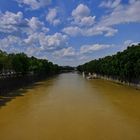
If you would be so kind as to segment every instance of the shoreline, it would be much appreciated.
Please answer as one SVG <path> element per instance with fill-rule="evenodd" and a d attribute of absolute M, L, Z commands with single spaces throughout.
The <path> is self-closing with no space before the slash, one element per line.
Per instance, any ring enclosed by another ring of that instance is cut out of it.
<path fill-rule="evenodd" d="M 101 76 L 97 77 L 100 79 L 107 80 L 113 82 L 117 84 L 119 84 L 132 87 L 136 89 L 140 90 L 140 83 L 131 83 L 123 81 L 120 81 L 120 80 L 109 77 L 105 76 Z"/>
<path fill-rule="evenodd" d="M 3 105 L 4 106 L 10 101 L 16 97 L 21 96 L 23 96 L 23 91 L 27 89 L 31 86 L 36 86 L 36 83 L 46 79 L 48 79 L 54 76 L 55 76 L 55 74 L 53 75 L 29 75 L 17 77 L 12 77 L 1 79 L 0 80 L 0 109 Z"/>
<path fill-rule="evenodd" d="M 128 86 L 132 87 L 136 89 L 140 90 L 140 82 L 136 83 L 132 83 L 131 81 L 131 83 L 129 82 L 118 80 L 118 79 L 107 76 L 104 76 L 96 74 L 95 73 L 96 77 L 92 75 L 89 75 L 92 77 L 90 77 L 86 75 L 85 77 L 92 80 L 93 79 L 98 79 L 107 80 L 113 82 L 117 84 Z"/>

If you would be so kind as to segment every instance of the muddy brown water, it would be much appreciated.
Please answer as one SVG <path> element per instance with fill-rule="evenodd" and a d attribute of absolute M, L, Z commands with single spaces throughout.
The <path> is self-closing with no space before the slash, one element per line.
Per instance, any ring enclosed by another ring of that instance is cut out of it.
<path fill-rule="evenodd" d="M 22 92 L 23 96 L 20 96 L 13 99 L 4 106 L 0 108 L 0 140 L 140 140 L 140 91 L 130 87 L 116 84 L 108 81 L 98 79 L 94 80 L 86 80 L 80 75 L 76 73 L 64 73 L 66 74 L 61 74 L 45 81 L 39 82 L 35 85 L 27 88 L 16 91 L 17 92 Z"/>

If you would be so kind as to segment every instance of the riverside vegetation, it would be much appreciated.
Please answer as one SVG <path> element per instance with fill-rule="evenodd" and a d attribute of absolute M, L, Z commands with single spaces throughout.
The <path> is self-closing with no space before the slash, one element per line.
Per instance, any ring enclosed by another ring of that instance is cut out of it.
<path fill-rule="evenodd" d="M 33 57 L 29 57 L 25 54 L 23 53 L 13 54 L 15 53 L 9 54 L 0 50 L 0 95 L 4 95 L 4 96 L 8 94 L 8 92 L 14 89 L 17 89 L 45 78 L 59 73 L 68 70 L 73 70 L 73 68 L 68 66 L 59 66 L 56 64 L 54 64 L 45 59 L 39 59 L 32 56 Z"/>
<path fill-rule="evenodd" d="M 25 54 L 23 53 L 13 54 L 15 53 L 9 54 L 5 53 L 7 52 L 0 51 L 0 70 L 1 78 L 4 75 L 18 75 L 35 74 L 46 74 L 48 75 L 58 73 L 60 71 L 61 67 L 57 65 L 52 63 L 45 59 L 38 59 L 32 56 L 33 57 L 29 57 Z"/>
<path fill-rule="evenodd" d="M 35 57 L 29 57 L 24 53 L 19 53 L 15 54 L 13 53 L 9 54 L 0 50 L 0 78 L 11 76 L 17 76 L 34 75 L 53 75 L 59 73 L 63 71 L 70 71 L 74 70 L 74 68 L 69 66 L 59 66 L 56 64 L 54 64 L 45 59 L 39 59 Z"/>
<path fill-rule="evenodd" d="M 122 52 L 118 52 L 117 54 L 110 56 L 106 56 L 106 57 L 93 60 L 82 65 L 80 65 L 76 68 L 81 72 L 91 73 L 95 73 L 98 75 L 103 76 L 117 80 L 121 82 L 139 84 L 140 82 L 140 44 L 138 44 L 136 45 L 128 46 L 128 48 Z"/>

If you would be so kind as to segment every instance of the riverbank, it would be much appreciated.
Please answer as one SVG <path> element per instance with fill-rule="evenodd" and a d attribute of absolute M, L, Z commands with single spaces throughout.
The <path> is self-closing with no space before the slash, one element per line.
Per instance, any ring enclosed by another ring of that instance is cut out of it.
<path fill-rule="evenodd" d="M 108 80 L 114 82 L 118 84 L 120 84 L 133 87 L 140 90 L 140 83 L 133 83 L 117 80 L 119 79 L 114 79 L 110 77 L 104 76 L 99 76 L 100 79 Z"/>
<path fill-rule="evenodd" d="M 96 77 L 91 75 L 91 78 L 88 79 L 97 79 L 97 78 L 101 79 L 106 80 L 117 83 L 118 84 L 126 85 L 127 86 L 131 86 L 132 87 L 140 90 L 140 82 L 134 83 L 123 81 L 120 80 L 112 77 L 99 75 L 97 74 L 93 74 L 97 76 Z M 92 78 L 93 77 L 95 78 Z"/>
<path fill-rule="evenodd" d="M 11 75 L 7 76 L 9 75 L 1 76 L 0 79 L 0 107 L 4 105 L 8 102 L 12 100 L 14 98 L 18 96 L 22 96 L 23 95 L 21 90 L 27 89 L 29 86 L 33 86 L 36 85 L 36 82 L 45 81 L 43 80 L 49 79 L 55 77 L 55 76 L 60 74 L 63 73 L 74 72 L 72 71 L 67 71 L 63 72 L 65 71 L 61 71 L 55 74 L 47 74 L 49 75 L 43 74 L 31 74 L 23 75 L 17 74 L 19 75 Z M 16 91 L 21 91 L 19 92 L 14 92 Z"/>
<path fill-rule="evenodd" d="M 93 60 L 90 61 L 78 66 L 77 69 L 78 71 L 88 73 L 96 73 L 102 76 L 99 76 L 100 78 L 113 81 L 122 84 L 132 86 L 138 88 L 140 88 L 140 44 L 135 44 L 137 45 L 128 46 L 127 49 L 121 52 L 117 52 L 116 54 Z"/>
<path fill-rule="evenodd" d="M 35 83 L 49 78 L 55 76 L 53 75 L 25 75 L 23 76 L 17 76 L 13 77 L 1 78 L 0 81 L 0 107 L 5 105 L 5 104 L 13 99 L 18 96 L 23 96 L 22 91 L 18 92 L 15 92 L 21 90 L 22 90 L 29 87 L 29 86 L 33 86 L 37 84 Z"/>

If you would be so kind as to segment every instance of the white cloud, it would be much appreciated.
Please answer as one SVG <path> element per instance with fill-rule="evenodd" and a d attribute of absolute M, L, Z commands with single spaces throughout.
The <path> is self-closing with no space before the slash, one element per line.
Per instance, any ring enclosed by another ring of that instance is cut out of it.
<path fill-rule="evenodd" d="M 111 26 L 124 23 L 139 22 L 140 22 L 140 7 L 139 9 L 140 5 L 140 1 L 137 1 L 133 2 L 133 3 L 126 6 L 127 5 L 121 5 L 115 8 L 112 13 L 103 17 L 100 22 L 99 25 L 101 26 L 105 25 L 103 26 Z"/>
<path fill-rule="evenodd" d="M 111 13 L 101 18 L 101 19 L 97 24 L 95 27 L 96 28 L 106 28 L 110 29 L 108 28 L 112 29 L 109 31 L 112 31 L 106 34 L 107 36 L 110 35 L 115 35 L 113 34 L 117 32 L 117 30 L 112 28 L 114 27 L 112 26 L 116 25 L 135 22 L 140 22 L 140 7 L 139 9 L 140 5 L 140 1 L 136 1 L 132 3 L 127 5 L 119 5 L 115 8 L 113 10 Z"/>
<path fill-rule="evenodd" d="M 33 29 L 35 32 L 37 30 L 44 25 L 42 22 L 41 23 L 37 17 L 32 17 L 29 21 L 28 19 L 28 23 L 31 29 Z"/>
<path fill-rule="evenodd" d="M 77 8 L 72 11 L 72 16 L 78 18 L 76 17 L 81 17 L 79 18 L 89 16 L 90 12 L 90 10 L 87 6 L 83 4 L 80 4 L 76 7 Z"/>
<path fill-rule="evenodd" d="M 136 44 L 140 43 L 132 40 L 128 40 L 124 41 L 124 43 L 121 48 L 121 50 L 125 50 L 128 46 L 134 45 L 138 45 Z"/>
<path fill-rule="evenodd" d="M 17 53 L 18 52 L 23 52 L 25 48 L 23 40 L 19 37 L 11 35 L 8 35 L 7 37 L 0 39 L 0 49 L 4 51 L 12 53 L 11 52 Z"/>
<path fill-rule="evenodd" d="M 119 31 L 117 29 L 109 28 L 105 28 L 107 29 L 105 35 L 107 37 L 114 36 L 114 34 L 115 34 Z"/>
<path fill-rule="evenodd" d="M 34 10 L 38 9 L 42 7 L 44 7 L 50 4 L 51 2 L 51 0 L 16 0 L 19 4 L 20 5 L 24 5 L 22 4 L 29 6 L 30 8 L 30 9 Z"/>
<path fill-rule="evenodd" d="M 102 27 L 95 26 L 88 28 L 82 28 L 75 26 L 68 26 L 70 27 L 65 27 L 62 31 L 67 34 L 71 36 L 79 36 L 77 35 L 86 36 L 91 36 L 105 34 L 105 36 L 112 36 L 119 31 L 116 29 L 114 29 L 110 27 L 106 27 L 102 26 Z"/>
<path fill-rule="evenodd" d="M 6 10 L 5 14 L 1 14 L 1 20 L 2 18 L 1 22 L 7 25 L 8 24 L 19 24 L 22 20 L 23 16 L 22 12 L 17 12 L 17 14 L 7 11 Z"/>
<path fill-rule="evenodd" d="M 20 12 L 15 13 L 7 11 L 4 13 L 0 13 L 0 32 L 9 34 L 12 33 L 16 32 L 17 33 L 21 35 L 22 34 L 31 34 L 35 32 L 39 32 L 41 31 L 45 33 L 49 31 L 49 30 L 45 25 L 44 23 L 40 21 L 37 17 L 33 17 L 30 19 L 25 18 L 23 17 L 23 13 L 19 11 Z"/>
<path fill-rule="evenodd" d="M 65 46 L 66 46 L 67 42 L 67 36 L 65 35 L 60 34 L 62 33 L 55 33 L 54 35 L 42 36 L 40 39 L 40 43 L 43 49 L 51 49 L 49 50 L 53 49 L 62 48 Z"/>
<path fill-rule="evenodd" d="M 27 30 L 28 34 L 32 34 L 33 32 L 42 31 L 46 33 L 49 31 L 49 28 L 45 27 L 44 23 L 40 21 L 37 17 L 33 17 L 29 20 L 28 21 L 27 19 L 29 28 L 27 29 L 28 31 Z"/>
<path fill-rule="evenodd" d="M 18 31 L 18 27 L 23 25 L 25 21 L 23 19 L 23 13 L 21 12 L 14 13 L 7 11 L 4 13 L 0 13 L 0 32 L 2 32 L 9 33 L 14 31 Z"/>
<path fill-rule="evenodd" d="M 1 39 L 0 40 L 0 48 L 3 49 L 9 48 L 10 45 L 11 47 L 15 44 L 21 45 L 22 43 L 21 39 L 20 38 L 15 36 L 10 35 L 5 38 Z"/>
<path fill-rule="evenodd" d="M 25 39 L 24 40 L 25 43 L 30 46 L 36 46 L 37 45 L 39 41 L 38 42 L 39 37 L 38 39 L 39 35 L 38 33 L 34 33 L 32 34 L 31 34 Z"/>
<path fill-rule="evenodd" d="M 57 10 L 54 8 L 53 9 L 49 9 L 49 12 L 47 16 L 46 17 L 47 20 L 51 22 L 52 21 L 56 18 L 57 14 Z"/>
<path fill-rule="evenodd" d="M 91 17 L 93 16 L 87 16 L 89 17 L 84 17 L 78 21 L 78 24 L 84 26 L 90 26 L 94 24 L 95 20 L 95 16 Z"/>
<path fill-rule="evenodd" d="M 87 27 L 80 26 L 83 23 L 81 22 L 80 21 L 79 26 L 71 25 L 72 26 L 65 27 L 62 31 L 69 35 L 74 36 L 79 36 L 77 35 L 86 36 L 102 35 L 109 36 L 113 36 L 119 31 L 113 27 L 116 25 L 128 23 L 133 23 L 140 22 L 140 1 L 138 0 L 130 0 L 131 1 L 130 4 L 125 5 L 121 4 L 116 5 L 112 11 L 108 15 L 102 16 L 100 20 L 95 22 L 94 25 Z M 78 23 L 79 19 L 82 20 L 84 20 L 84 15 L 89 16 L 90 11 L 86 5 L 86 8 L 83 4 L 83 6 L 79 6 L 83 8 L 77 8 L 74 10 L 73 11 L 74 22 L 77 23 Z M 114 3 L 116 2 L 115 0 Z M 118 2 L 119 4 L 119 1 Z M 82 10 L 83 9 L 85 10 Z"/>
<path fill-rule="evenodd" d="M 64 48 L 60 50 L 54 52 L 53 55 L 54 56 L 58 58 L 66 57 L 70 58 L 68 57 L 72 57 L 76 56 L 76 53 L 74 48 L 72 47 L 67 47 L 69 48 Z"/>
<path fill-rule="evenodd" d="M 56 33 L 52 35 L 49 35 L 45 36 L 44 34 L 40 34 L 40 35 L 39 39 L 40 43 L 42 49 L 50 50 L 59 49 L 57 48 L 62 48 L 67 45 L 67 36 L 60 33 Z"/>
<path fill-rule="evenodd" d="M 129 3 L 132 4 L 136 2 L 136 1 L 140 1 L 138 0 L 129 0 Z"/>
<path fill-rule="evenodd" d="M 59 50 L 67 46 L 67 36 L 60 33 L 56 33 L 52 35 L 47 35 L 44 33 L 39 33 L 35 32 L 35 33 L 28 35 L 28 37 L 24 39 L 23 38 L 12 35 L 7 36 L 2 39 L 0 39 L 0 49 L 5 51 L 8 52 L 24 52 L 30 56 L 34 56 L 39 57 L 40 54 L 43 58 L 43 54 L 49 53 L 48 52 L 52 54 L 54 51 Z M 70 50 L 67 53 L 67 55 L 65 51 L 65 56 L 68 55 L 72 55 L 72 51 L 71 53 Z"/>
<path fill-rule="evenodd" d="M 134 42 L 131 40 L 127 40 L 124 42 L 124 46 L 128 46 L 132 44 Z"/>
<path fill-rule="evenodd" d="M 49 23 L 54 25 L 55 26 L 61 23 L 61 22 L 57 17 L 57 9 L 55 8 L 51 9 L 49 9 L 49 11 L 46 17 L 46 19 Z"/>
<path fill-rule="evenodd" d="M 109 1 L 105 0 L 107 1 L 102 1 L 100 5 L 100 7 L 113 8 L 117 7 L 121 2 L 121 0 L 107 0 Z"/>
<path fill-rule="evenodd" d="M 67 34 L 71 36 L 75 36 L 83 34 L 82 33 L 82 32 L 81 28 L 80 28 L 76 26 L 68 26 L 70 27 L 65 27 L 62 31 Z"/>
<path fill-rule="evenodd" d="M 37 46 L 37 44 L 36 43 L 38 42 L 35 42 L 35 39 L 37 39 L 37 38 L 31 39 L 31 36 L 30 39 L 26 40 L 23 39 L 19 37 L 12 35 L 10 35 L 2 39 L 0 39 L 0 49 L 7 52 L 12 53 L 16 53 L 23 52 L 27 54 L 29 56 L 35 56 L 37 57 L 40 53 L 41 55 L 41 48 Z"/>
<path fill-rule="evenodd" d="M 39 48 L 43 51 L 48 50 L 53 50 L 62 48 L 66 46 L 67 44 L 67 36 L 60 33 L 56 33 L 52 35 L 47 35 L 43 33 L 36 33 L 29 35 L 28 38 L 27 37 L 24 41 L 29 45 L 32 46 L 36 46 L 41 47 Z"/>
<path fill-rule="evenodd" d="M 103 50 L 101 49 L 106 49 L 112 47 L 113 47 L 113 45 L 103 44 L 93 44 L 89 45 L 85 45 L 81 46 L 80 51 L 81 54 L 92 53 L 96 51 Z"/>
<path fill-rule="evenodd" d="M 82 36 L 83 35 L 84 36 L 89 36 L 100 35 L 105 34 L 105 36 L 112 36 L 116 33 L 117 33 L 118 30 L 116 29 L 114 29 L 110 27 L 100 26 L 97 25 L 88 29 L 84 29 Z"/>
<path fill-rule="evenodd" d="M 67 35 L 64 35 L 60 33 L 55 33 L 51 35 L 45 34 L 50 30 L 45 26 L 44 22 L 40 21 L 39 18 L 35 17 L 31 17 L 30 19 L 24 18 L 22 12 L 20 12 L 14 13 L 6 11 L 8 12 L 2 13 L 0 11 L 0 31 L 2 34 L 5 33 L 3 39 L 1 36 L 0 41 L 0 49 L 10 52 L 24 52 L 30 55 L 35 55 L 39 53 L 42 53 L 48 50 L 50 51 L 48 52 L 55 50 L 60 49 L 67 46 Z"/>
<path fill-rule="evenodd" d="M 95 20 L 95 16 L 90 16 L 90 10 L 87 6 L 83 4 L 80 4 L 76 7 L 77 8 L 72 11 L 72 16 L 73 20 L 72 23 L 80 26 L 89 26 L 93 25 Z"/>
<path fill-rule="evenodd" d="M 115 47 L 115 45 L 103 44 L 91 44 L 89 45 L 82 45 L 79 50 L 75 50 L 75 48 L 71 47 L 61 49 L 54 52 L 53 51 L 53 56 L 58 60 L 60 60 L 64 62 L 70 61 L 74 63 L 72 64 L 79 64 L 79 62 L 84 62 L 89 61 L 96 58 L 97 56 L 98 55 L 94 56 L 93 54 L 97 54 L 98 53 L 102 50 L 112 48 L 110 47 Z"/>
<path fill-rule="evenodd" d="M 39 48 L 35 46 L 29 46 L 31 47 L 27 47 L 25 51 L 28 56 L 35 56 L 39 58 L 39 55 L 42 54 L 40 48 Z M 40 58 L 43 58 L 43 54 L 42 57 Z"/>

